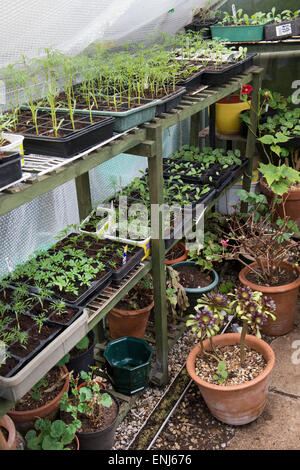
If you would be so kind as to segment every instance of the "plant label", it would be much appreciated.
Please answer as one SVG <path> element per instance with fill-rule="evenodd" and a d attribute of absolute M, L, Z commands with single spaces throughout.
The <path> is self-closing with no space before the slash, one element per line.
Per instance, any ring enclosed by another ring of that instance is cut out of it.
<path fill-rule="evenodd" d="M 7 266 L 7 267 L 10 273 L 14 272 L 13 271 L 12 263 L 11 262 L 9 258 L 7 258 L 5 259 Z"/>
<path fill-rule="evenodd" d="M 236 7 L 235 4 L 232 4 L 232 11 L 233 17 L 236 17 L 237 15 L 236 11 Z"/>
<path fill-rule="evenodd" d="M 291 23 L 286 23 L 288 24 L 283 24 L 276 27 L 276 36 L 278 37 L 290 34 L 292 34 L 292 27 Z"/>

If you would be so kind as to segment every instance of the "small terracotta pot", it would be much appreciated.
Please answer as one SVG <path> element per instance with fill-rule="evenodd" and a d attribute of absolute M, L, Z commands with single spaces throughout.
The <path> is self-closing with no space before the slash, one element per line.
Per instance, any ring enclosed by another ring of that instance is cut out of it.
<path fill-rule="evenodd" d="M 65 365 L 59 369 L 61 369 L 61 374 L 63 375 L 67 374 L 64 384 L 61 390 L 57 396 L 49 402 L 39 408 L 34 409 L 25 411 L 16 411 L 13 409 L 8 412 L 8 414 L 14 422 L 16 427 L 19 431 L 23 433 L 34 427 L 34 423 L 37 418 L 44 418 L 53 419 L 56 415 L 59 409 L 60 404 L 60 400 L 64 392 L 67 392 L 69 388 L 69 374 Z"/>
<path fill-rule="evenodd" d="M 291 189 L 280 198 L 284 199 L 282 204 L 276 204 L 274 209 L 277 215 L 282 218 L 284 215 L 284 213 L 297 223 L 299 231 L 300 229 L 300 187 L 296 189 Z M 274 194 L 268 186 L 264 178 L 261 178 L 260 183 L 261 192 L 265 195 L 269 204 L 272 201 Z"/>
<path fill-rule="evenodd" d="M 134 310 L 123 310 L 114 308 L 109 312 L 107 316 L 111 338 L 114 339 L 125 336 L 130 336 L 140 338 L 144 337 L 147 324 L 150 313 L 154 305 L 153 300 L 149 305 L 142 309 Z"/>
<path fill-rule="evenodd" d="M 8 433 L 8 438 L 5 445 L 5 447 L 6 448 L 2 449 L 0 445 L 1 450 L 16 450 L 16 429 L 14 424 L 12 420 L 8 415 L 5 415 L 0 418 L 0 427 L 4 428 Z"/>
<path fill-rule="evenodd" d="M 165 258 L 165 264 L 169 266 L 179 262 L 185 261 L 187 259 L 187 255 L 188 251 L 185 246 L 184 243 L 180 242 L 179 242 L 175 245 L 180 248 L 181 248 L 184 254 L 178 258 L 171 260 L 167 260 L 169 259 Z"/>
<path fill-rule="evenodd" d="M 218 419 L 223 422 L 232 425 L 243 425 L 251 422 L 255 420 L 260 416 L 264 409 L 266 402 L 268 390 L 270 375 L 275 363 L 275 355 L 272 349 L 266 342 L 251 335 L 246 335 L 245 344 L 254 350 L 261 353 L 267 362 L 266 367 L 260 375 L 253 379 L 245 383 L 238 385 L 232 385 L 228 386 L 211 384 L 201 379 L 195 372 L 195 362 L 197 357 L 201 351 L 199 343 L 192 349 L 187 359 L 186 364 L 188 373 L 198 386 L 205 401 L 212 414 Z M 240 333 L 226 333 L 228 334 L 218 335 L 213 337 L 213 343 L 219 347 L 240 344 Z M 210 351 L 210 342 L 208 339 L 203 342 L 205 350 Z"/>
<path fill-rule="evenodd" d="M 258 291 L 273 299 L 276 305 L 275 321 L 269 318 L 263 327 L 262 332 L 267 335 L 274 336 L 278 336 L 283 335 L 291 331 L 293 327 L 296 310 L 297 301 L 300 283 L 300 271 L 299 267 L 295 267 L 287 263 L 282 263 L 282 266 L 290 270 L 298 270 L 298 278 L 291 283 L 279 286 L 269 287 L 259 285 L 253 283 L 247 279 L 247 276 L 251 271 L 248 266 L 243 268 L 239 274 L 239 279 L 242 284 L 249 287 L 254 291 Z M 256 262 L 248 265 L 253 268 L 257 268 L 258 266 Z"/>

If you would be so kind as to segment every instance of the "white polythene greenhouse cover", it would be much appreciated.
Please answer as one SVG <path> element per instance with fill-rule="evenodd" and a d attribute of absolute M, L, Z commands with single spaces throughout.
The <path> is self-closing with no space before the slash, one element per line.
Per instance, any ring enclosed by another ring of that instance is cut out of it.
<path fill-rule="evenodd" d="M 138 41 L 146 39 L 159 31 L 171 33 L 179 30 L 185 25 L 189 23 L 193 15 L 192 9 L 202 7 L 209 2 L 205 0 L 12 0 L 1 0 L 0 5 L 1 26 L 0 31 L 0 68 L 8 64 L 18 61 L 22 55 L 29 57 L 37 57 L 46 48 L 52 47 L 64 53 L 73 55 L 81 51 L 91 43 L 104 41 L 110 44 L 124 42 L 129 40 Z"/>

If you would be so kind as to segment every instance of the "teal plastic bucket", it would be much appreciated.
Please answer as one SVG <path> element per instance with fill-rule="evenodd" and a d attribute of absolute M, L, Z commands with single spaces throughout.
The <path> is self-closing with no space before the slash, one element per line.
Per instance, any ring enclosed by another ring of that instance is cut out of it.
<path fill-rule="evenodd" d="M 232 42 L 238 42 L 261 41 L 264 36 L 264 28 L 265 24 L 261 25 L 244 25 L 228 26 L 224 26 L 218 25 L 210 26 L 212 37 L 214 39 L 218 38 L 226 40 Z"/>
<path fill-rule="evenodd" d="M 219 281 L 219 277 L 216 271 L 212 269 L 211 274 L 214 278 L 212 283 L 205 287 L 201 288 L 184 288 L 189 301 L 190 306 L 188 308 L 185 313 L 188 314 L 194 314 L 195 312 L 194 308 L 197 304 L 197 299 L 201 298 L 201 295 L 210 291 L 218 285 Z M 171 266 L 176 270 L 177 267 L 182 266 L 193 266 L 198 267 L 194 261 L 184 261 L 176 263 Z"/>
<path fill-rule="evenodd" d="M 150 368 L 153 351 L 149 344 L 143 339 L 129 336 L 125 336 L 109 342 L 104 352 L 104 356 L 106 361 L 107 371 L 116 391 L 127 395 L 131 395 L 144 389 L 148 384 L 149 380 Z"/>

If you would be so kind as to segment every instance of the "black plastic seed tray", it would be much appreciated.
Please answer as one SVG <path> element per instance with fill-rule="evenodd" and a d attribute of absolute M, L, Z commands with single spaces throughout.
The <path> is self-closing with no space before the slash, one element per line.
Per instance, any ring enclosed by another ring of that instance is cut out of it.
<path fill-rule="evenodd" d="M 241 74 L 247 69 L 253 65 L 254 57 L 258 54 L 256 53 L 247 54 L 246 59 L 229 65 L 221 70 L 204 70 L 202 77 L 202 83 L 206 85 L 216 86 L 221 85 L 237 75 Z"/>
<path fill-rule="evenodd" d="M 161 101 L 162 103 L 157 105 L 156 108 L 156 116 L 158 116 L 164 113 L 168 113 L 171 110 L 177 107 L 180 103 L 184 94 L 186 93 L 186 88 L 184 87 L 178 87 L 174 92 L 162 98 Z"/>
<path fill-rule="evenodd" d="M 69 158 L 81 153 L 106 140 L 112 137 L 113 133 L 113 128 L 115 119 L 112 117 L 98 117 L 93 124 L 87 123 L 86 127 L 76 131 L 63 131 L 69 134 L 62 137 L 52 137 L 45 135 L 39 135 L 26 133 L 23 133 L 24 137 L 23 145 L 25 153 L 29 153 L 53 156 L 64 158 Z M 82 115 L 80 115 L 79 121 L 82 122 Z"/>

